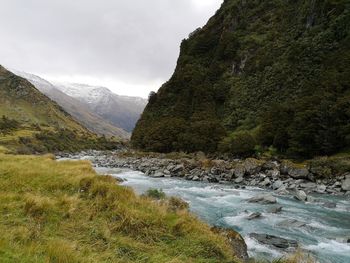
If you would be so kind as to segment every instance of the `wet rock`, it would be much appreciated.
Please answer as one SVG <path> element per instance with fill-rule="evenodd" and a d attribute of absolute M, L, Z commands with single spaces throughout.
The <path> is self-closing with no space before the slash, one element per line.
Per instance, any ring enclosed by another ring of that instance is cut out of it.
<path fill-rule="evenodd" d="M 262 244 L 267 245 L 280 249 L 284 250 L 290 248 L 297 248 L 298 246 L 298 242 L 294 240 L 286 239 L 279 237 L 265 234 L 261 234 L 253 233 L 249 235 L 249 236 L 257 241 Z"/>
<path fill-rule="evenodd" d="M 243 182 L 244 180 L 244 178 L 242 177 L 238 177 L 237 180 L 236 178 L 234 182 L 238 184 Z"/>
<path fill-rule="evenodd" d="M 261 218 L 262 214 L 260 212 L 257 212 L 253 213 L 246 218 L 249 220 L 251 220 Z"/>
<path fill-rule="evenodd" d="M 317 185 L 317 187 L 316 191 L 319 193 L 324 193 L 326 191 L 327 187 L 323 184 L 319 185 Z"/>
<path fill-rule="evenodd" d="M 294 195 L 295 199 L 296 199 L 300 201 L 305 202 L 307 198 L 307 196 L 305 192 L 301 190 L 297 190 L 295 196 Z"/>
<path fill-rule="evenodd" d="M 312 196 L 307 196 L 307 197 L 306 201 L 310 203 L 312 203 L 316 201 L 316 199 Z"/>
<path fill-rule="evenodd" d="M 152 175 L 151 176 L 151 177 L 158 178 L 164 177 L 164 175 L 161 171 L 157 171 Z"/>
<path fill-rule="evenodd" d="M 274 213 L 274 214 L 282 212 L 283 207 L 281 206 L 275 206 L 277 207 L 272 207 L 267 210 L 268 213 Z"/>
<path fill-rule="evenodd" d="M 326 208 L 333 209 L 337 207 L 337 204 L 333 202 L 326 202 L 321 205 Z"/>
<path fill-rule="evenodd" d="M 271 184 L 271 180 L 268 178 L 267 177 L 264 181 L 259 184 L 260 186 L 265 187 Z"/>
<path fill-rule="evenodd" d="M 306 226 L 307 224 L 303 222 L 293 219 L 286 219 L 288 220 L 284 220 L 276 225 L 279 227 L 288 228 L 298 228 Z"/>
<path fill-rule="evenodd" d="M 192 178 L 192 181 L 200 181 L 200 177 L 196 175 Z"/>
<path fill-rule="evenodd" d="M 343 180 L 342 187 L 341 185 L 343 191 L 350 191 L 350 176 L 348 175 L 344 181 Z"/>
<path fill-rule="evenodd" d="M 285 195 L 289 194 L 289 192 L 286 187 L 287 186 L 282 185 L 284 186 L 282 186 L 274 192 L 277 192 L 275 193 L 281 195 Z"/>
<path fill-rule="evenodd" d="M 249 203 L 253 203 L 266 204 L 273 204 L 277 203 L 277 199 L 272 195 L 270 194 L 266 194 L 264 195 L 260 195 L 253 197 L 249 199 L 248 200 Z"/>
<path fill-rule="evenodd" d="M 246 260 L 249 258 L 248 253 L 248 249 L 243 237 L 237 232 L 231 229 L 225 229 L 217 227 L 213 227 L 211 230 L 215 233 L 224 236 L 228 240 L 231 247 L 234 252 L 234 253 L 239 259 Z"/>
<path fill-rule="evenodd" d="M 273 188 L 274 190 L 278 189 L 283 186 L 283 182 L 279 180 L 277 180 L 277 181 L 273 183 Z"/>

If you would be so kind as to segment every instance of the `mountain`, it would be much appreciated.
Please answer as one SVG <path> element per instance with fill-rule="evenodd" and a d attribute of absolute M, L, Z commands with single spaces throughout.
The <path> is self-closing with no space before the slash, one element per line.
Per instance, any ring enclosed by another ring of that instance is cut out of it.
<path fill-rule="evenodd" d="M 118 138 L 127 139 L 130 137 L 130 134 L 124 130 L 112 124 L 108 121 L 99 116 L 91 111 L 88 106 L 73 97 L 66 94 L 60 90 L 51 83 L 42 78 L 35 75 L 23 72 L 17 71 L 13 71 L 18 75 L 26 79 L 30 82 L 39 90 L 44 94 L 56 102 L 70 114 L 80 123 L 91 131 L 95 133 L 100 135 L 104 135 L 109 137 L 114 136 Z"/>
<path fill-rule="evenodd" d="M 225 0 L 221 7 L 203 28 L 198 29 L 182 42 L 176 69 L 171 79 L 150 97 L 148 104 L 132 135 L 131 142 L 135 147 L 150 151 L 168 152 L 173 151 L 189 151 L 222 152 L 237 155 L 251 154 L 257 150 L 274 149 L 283 154 L 297 158 L 306 158 L 318 155 L 328 155 L 350 147 L 350 3 L 346 0 L 249 1 L 239 0 Z"/>
<path fill-rule="evenodd" d="M 1 66 L 0 67 L 0 116 L 4 116 L 27 126 L 37 125 L 50 127 L 55 130 L 62 129 L 67 129 L 81 133 L 89 133 L 89 131 L 81 125 L 57 104 L 39 91 L 27 80 L 16 75 Z"/>
<path fill-rule="evenodd" d="M 114 125 L 122 128 L 129 132 L 133 130 L 137 121 L 146 105 L 147 101 L 143 98 L 135 97 L 121 96 L 114 93 L 107 88 L 87 85 L 83 84 L 61 83 L 55 83 L 55 86 L 60 90 L 70 96 L 78 100 L 90 109 L 90 111 L 110 122 Z"/>

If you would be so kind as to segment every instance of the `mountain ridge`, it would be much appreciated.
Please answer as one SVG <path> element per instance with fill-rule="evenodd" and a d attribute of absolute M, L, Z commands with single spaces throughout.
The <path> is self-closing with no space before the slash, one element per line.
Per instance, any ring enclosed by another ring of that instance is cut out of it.
<path fill-rule="evenodd" d="M 36 75 L 24 72 L 13 70 L 17 74 L 28 80 L 37 88 L 43 93 L 57 103 L 62 107 L 69 113 L 79 122 L 93 132 L 100 135 L 104 135 L 110 137 L 114 136 L 119 138 L 126 139 L 130 138 L 130 134 L 124 130 L 110 123 L 99 116 L 91 112 L 89 108 L 78 100 L 70 96 L 58 89 L 55 85 L 48 81 Z"/>

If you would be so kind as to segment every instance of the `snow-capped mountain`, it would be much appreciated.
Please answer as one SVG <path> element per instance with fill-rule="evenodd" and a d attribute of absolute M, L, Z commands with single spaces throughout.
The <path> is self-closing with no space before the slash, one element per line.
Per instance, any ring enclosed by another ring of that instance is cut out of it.
<path fill-rule="evenodd" d="M 131 134 L 126 131 L 118 126 L 111 123 L 107 120 L 91 111 L 90 108 L 79 100 L 63 92 L 50 82 L 38 76 L 24 72 L 12 70 L 15 74 L 22 77 L 26 79 L 30 82 L 40 91 L 58 104 L 70 114 L 79 122 L 91 131 L 101 135 L 119 137 L 125 139 L 129 138 Z"/>
<path fill-rule="evenodd" d="M 56 87 L 66 94 L 78 100 L 88 106 L 91 111 L 109 121 L 113 124 L 123 128 L 128 132 L 132 131 L 136 124 L 147 103 L 147 100 L 139 97 L 119 96 L 107 88 L 103 87 L 86 85 L 85 84 L 65 83 L 54 83 Z"/>

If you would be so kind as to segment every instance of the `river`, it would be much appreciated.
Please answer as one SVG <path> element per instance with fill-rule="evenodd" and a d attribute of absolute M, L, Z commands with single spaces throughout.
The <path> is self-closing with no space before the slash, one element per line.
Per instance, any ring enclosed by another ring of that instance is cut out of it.
<path fill-rule="evenodd" d="M 150 178 L 140 172 L 122 169 L 96 168 L 97 172 L 104 174 L 109 174 L 126 180 L 121 185 L 132 187 L 139 195 L 150 189 L 162 189 L 168 196 L 178 196 L 189 203 L 191 211 L 203 220 L 212 225 L 235 229 L 243 235 L 248 246 L 250 256 L 258 258 L 279 258 L 283 256 L 283 252 L 260 244 L 248 236 L 252 233 L 264 233 L 298 241 L 302 249 L 315 256 L 320 262 L 345 263 L 350 263 L 350 244 L 345 242 L 350 236 L 350 202 L 348 198 L 325 195 L 314 196 L 320 202 L 310 203 L 304 203 L 296 200 L 291 196 L 276 196 L 278 202 L 283 208 L 282 213 L 274 214 L 266 211 L 274 205 L 264 205 L 253 203 L 247 203 L 246 200 L 259 194 L 272 192 L 255 188 L 237 189 L 230 185 L 195 182 L 169 178 Z M 307 224 L 301 227 L 290 224 L 283 226 L 277 225 L 291 219 Z M 254 212 L 261 212 L 263 217 L 253 220 L 247 220 L 248 215 Z M 322 202 L 337 202 L 337 207 L 332 209 L 326 208 L 321 205 Z"/>

